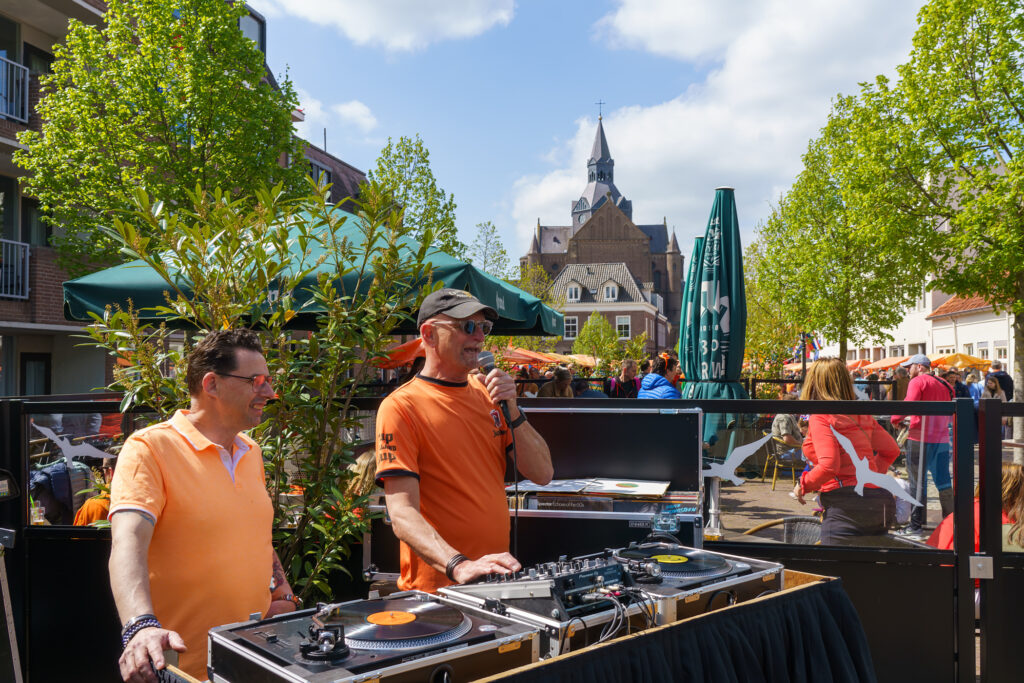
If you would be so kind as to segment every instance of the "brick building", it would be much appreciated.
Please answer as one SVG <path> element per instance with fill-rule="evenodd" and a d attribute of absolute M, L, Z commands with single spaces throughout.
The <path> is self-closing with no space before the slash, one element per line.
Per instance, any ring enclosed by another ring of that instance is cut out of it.
<path fill-rule="evenodd" d="M 16 134 L 29 128 L 39 130 L 41 126 L 35 110 L 39 92 L 39 75 L 50 70 L 54 46 L 65 39 L 70 17 L 92 25 L 101 25 L 106 4 L 101 0 L 0 0 L 0 392 L 1 396 L 78 393 L 88 392 L 109 383 L 110 365 L 102 351 L 80 346 L 82 327 L 64 320 L 62 283 L 67 277 L 55 264 L 55 252 L 49 246 L 50 228 L 40 220 L 38 204 L 20 192 L 18 179 L 24 174 L 12 161 L 12 153 L 20 147 Z M 305 152 L 312 174 L 333 183 L 332 201 L 355 195 L 365 174 L 322 150 L 308 144 Z M 252 10 L 240 23 L 241 32 L 266 50 L 266 22 L 260 14 Z M 292 119 L 301 120 L 301 112 L 295 111 Z M 267 79 L 274 84 L 273 75 L 267 70 Z"/>
<path fill-rule="evenodd" d="M 668 321 L 659 308 L 661 298 L 649 288 L 649 283 L 641 283 L 630 271 L 626 263 L 566 264 L 552 284 L 554 290 L 563 294 L 565 302 L 562 308 L 565 333 L 555 350 L 559 353 L 569 353 L 576 338 L 592 313 L 597 312 L 605 316 L 617 333 L 619 340 L 626 341 L 646 331 L 648 339 L 647 352 L 652 355 L 665 346 Z"/>
<path fill-rule="evenodd" d="M 581 328 L 591 311 L 599 310 L 619 329 L 618 319 L 630 318 L 628 339 L 647 330 L 652 350 L 676 344 L 680 315 L 684 261 L 674 234 L 669 237 L 666 219 L 660 224 L 638 224 L 633 222 L 632 203 L 621 194 L 614 182 L 614 166 L 603 127 L 603 121 L 600 117 L 587 168 L 587 183 L 581 196 L 570 204 L 570 225 L 552 226 L 538 224 L 527 254 L 520 259 L 521 265 L 541 265 L 554 281 L 554 290 L 566 300 L 567 329 L 572 317 L 576 317 Z M 622 295 L 632 297 L 628 300 L 605 298 L 605 282 L 593 282 L 593 273 L 607 274 Z M 560 347 L 570 347 L 573 339 L 568 331 Z M 569 296 L 569 288 L 575 286 L 580 291 L 576 300 Z"/>

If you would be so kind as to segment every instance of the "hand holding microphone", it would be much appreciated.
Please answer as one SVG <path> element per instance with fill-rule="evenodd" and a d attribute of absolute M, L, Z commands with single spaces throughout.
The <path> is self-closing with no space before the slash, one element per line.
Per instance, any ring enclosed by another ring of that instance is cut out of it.
<path fill-rule="evenodd" d="M 500 408 L 507 424 L 512 422 L 507 400 L 515 398 L 515 381 L 506 373 L 495 367 L 493 353 L 484 351 L 478 355 L 478 365 L 484 374 L 481 378 L 488 390 L 492 399 Z"/>

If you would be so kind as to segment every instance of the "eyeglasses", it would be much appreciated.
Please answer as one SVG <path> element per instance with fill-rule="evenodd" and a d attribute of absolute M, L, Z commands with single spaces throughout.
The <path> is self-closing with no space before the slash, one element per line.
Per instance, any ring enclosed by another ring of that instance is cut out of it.
<path fill-rule="evenodd" d="M 461 330 L 467 335 L 473 335 L 478 327 L 485 336 L 489 334 L 493 328 L 493 322 L 488 320 L 480 321 L 469 320 L 455 321 L 439 320 L 435 322 L 453 325 Z"/>
<path fill-rule="evenodd" d="M 217 374 L 222 376 L 235 378 L 251 383 L 254 392 L 259 390 L 266 386 L 272 389 L 271 378 L 268 374 L 258 374 L 251 376 L 242 376 L 231 374 L 218 372 Z"/>

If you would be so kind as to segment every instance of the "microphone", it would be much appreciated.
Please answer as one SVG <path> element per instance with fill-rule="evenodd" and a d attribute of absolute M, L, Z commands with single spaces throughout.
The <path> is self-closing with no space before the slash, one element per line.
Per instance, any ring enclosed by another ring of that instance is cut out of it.
<path fill-rule="evenodd" d="M 494 354 L 488 351 L 483 351 L 478 356 L 478 365 L 484 373 L 489 374 L 495 367 Z M 498 405 L 506 421 L 506 425 L 510 425 L 511 421 L 510 414 L 506 400 L 499 400 Z"/>

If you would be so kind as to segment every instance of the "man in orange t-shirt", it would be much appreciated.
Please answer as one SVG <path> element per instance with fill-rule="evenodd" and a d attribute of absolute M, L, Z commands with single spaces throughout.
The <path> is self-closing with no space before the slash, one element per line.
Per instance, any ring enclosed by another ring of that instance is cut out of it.
<path fill-rule="evenodd" d="M 120 671 L 125 682 L 157 682 L 153 668 L 165 667 L 164 650 L 181 651 L 180 668 L 195 678 L 206 680 L 207 631 L 213 627 L 246 620 L 253 612 L 268 616 L 297 608 L 272 544 L 273 509 L 265 485 L 260 447 L 242 432 L 261 423 L 264 406 L 274 394 L 258 337 L 250 330 L 221 330 L 207 334 L 188 357 L 187 379 L 192 409 L 177 411 L 171 419 L 133 433 L 121 449 L 111 485 L 110 515 L 112 544 L 109 566 L 112 590 L 123 626 Z"/>
<path fill-rule="evenodd" d="M 427 359 L 419 375 L 385 398 L 377 414 L 377 477 L 383 486 L 394 531 L 401 541 L 401 575 L 398 587 L 432 592 L 443 586 L 470 581 L 486 574 L 514 572 L 522 567 L 509 552 L 509 515 L 503 484 L 507 451 L 511 448 L 513 429 L 520 473 L 539 484 L 549 483 L 553 473 L 548 447 L 517 407 L 514 379 L 499 369 L 472 376 L 485 337 L 498 313 L 462 290 L 442 289 L 425 297 L 417 319 Z M 500 410 L 500 402 L 507 402 L 509 423 Z"/>

